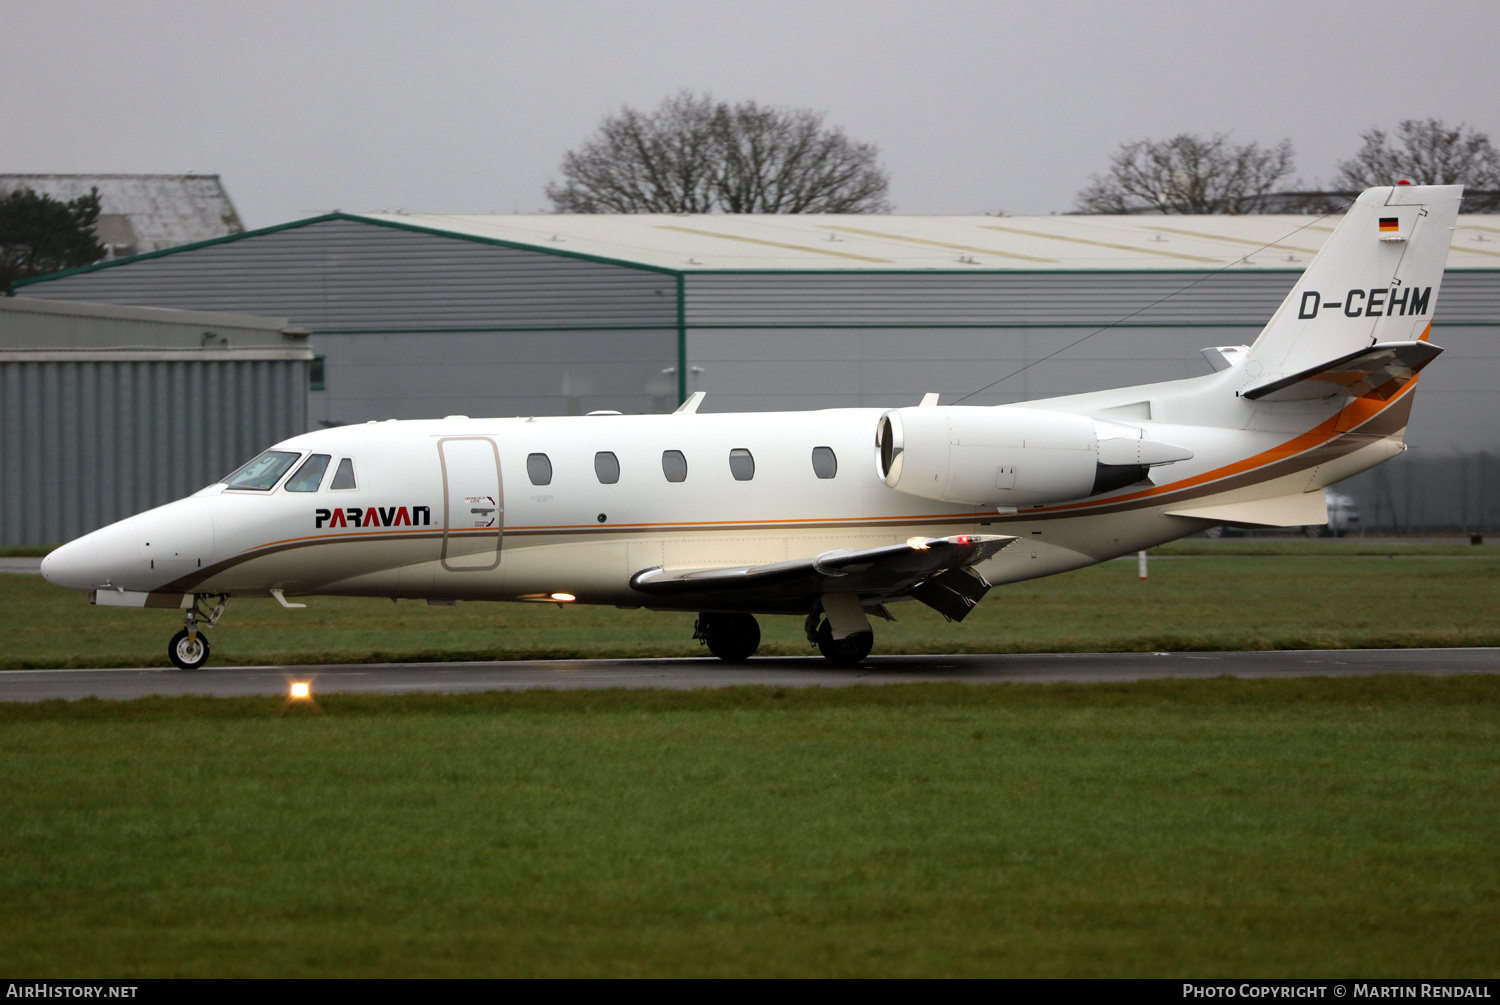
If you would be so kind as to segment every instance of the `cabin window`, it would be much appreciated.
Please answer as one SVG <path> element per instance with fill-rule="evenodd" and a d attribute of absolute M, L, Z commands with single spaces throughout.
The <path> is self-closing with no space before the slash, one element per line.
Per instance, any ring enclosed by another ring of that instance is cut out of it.
<path fill-rule="evenodd" d="M 603 451 L 595 453 L 594 466 L 597 478 L 602 484 L 613 484 L 618 482 L 620 474 L 620 467 L 617 457 L 613 452 Z"/>
<path fill-rule="evenodd" d="M 744 448 L 733 448 L 729 456 L 729 464 L 732 475 L 736 480 L 745 481 L 753 479 L 755 471 L 755 463 L 751 452 Z"/>
<path fill-rule="evenodd" d="M 819 446 L 813 449 L 811 456 L 811 463 L 816 476 L 820 479 L 831 479 L 835 477 L 837 472 L 837 459 L 835 453 L 831 447 Z"/>
<path fill-rule="evenodd" d="M 330 490 L 340 490 L 353 489 L 357 487 L 352 459 L 348 458 L 342 458 L 339 463 L 334 477 L 330 486 Z"/>
<path fill-rule="evenodd" d="M 316 492 L 331 461 L 331 456 L 323 454 L 312 454 L 287 481 L 284 487 L 288 492 Z"/>
<path fill-rule="evenodd" d="M 544 453 L 532 453 L 527 456 L 526 463 L 526 468 L 529 479 L 533 485 L 541 486 L 548 485 L 552 479 L 552 468 L 549 457 Z"/>
<path fill-rule="evenodd" d="M 270 450 L 263 453 L 227 477 L 225 481 L 228 488 L 246 490 L 267 491 L 274 487 L 283 474 L 301 457 L 300 452 Z"/>
<path fill-rule="evenodd" d="M 662 467 L 665 478 L 670 482 L 684 482 L 687 476 L 688 468 L 685 456 L 681 451 L 673 450 L 667 450 L 662 453 Z"/>

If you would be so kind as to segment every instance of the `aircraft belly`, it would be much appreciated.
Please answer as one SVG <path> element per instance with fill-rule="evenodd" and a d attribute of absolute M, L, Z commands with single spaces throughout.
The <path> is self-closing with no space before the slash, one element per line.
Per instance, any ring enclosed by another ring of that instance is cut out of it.
<path fill-rule="evenodd" d="M 628 595 L 628 557 L 631 545 L 630 534 L 590 534 L 586 540 L 570 540 L 564 535 L 537 536 L 519 539 L 507 538 L 500 570 L 503 574 L 502 591 L 505 599 L 541 599 L 555 592 L 569 593 L 585 603 L 621 603 Z M 441 586 L 461 588 L 458 576 L 441 580 Z"/>

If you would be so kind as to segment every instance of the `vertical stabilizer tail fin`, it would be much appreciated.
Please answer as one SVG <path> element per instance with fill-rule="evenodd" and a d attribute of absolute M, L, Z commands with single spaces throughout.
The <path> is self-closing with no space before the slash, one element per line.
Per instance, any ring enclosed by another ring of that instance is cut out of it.
<path fill-rule="evenodd" d="M 1295 374 L 1375 345 L 1424 339 L 1434 311 L 1462 193 L 1462 186 L 1396 186 L 1368 189 L 1359 196 L 1250 349 L 1245 370 L 1254 383 Z"/>

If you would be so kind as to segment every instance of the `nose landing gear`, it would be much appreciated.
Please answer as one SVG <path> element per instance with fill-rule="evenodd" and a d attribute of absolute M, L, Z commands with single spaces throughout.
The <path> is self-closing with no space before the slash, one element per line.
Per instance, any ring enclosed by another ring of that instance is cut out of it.
<path fill-rule="evenodd" d="M 210 650 L 207 638 L 203 633 L 190 629 L 183 629 L 173 636 L 168 648 L 169 658 L 174 665 L 183 670 L 198 670 L 207 662 Z"/>
<path fill-rule="evenodd" d="M 214 627 L 221 616 L 229 599 L 227 595 L 217 595 L 218 603 L 211 613 L 205 614 L 199 607 L 211 595 L 194 595 L 192 606 L 185 615 L 185 628 L 172 637 L 168 647 L 168 656 L 173 665 L 184 670 L 196 670 L 202 668 L 208 660 L 210 649 L 207 638 L 198 628 L 199 617 L 206 618 L 206 627 Z"/>

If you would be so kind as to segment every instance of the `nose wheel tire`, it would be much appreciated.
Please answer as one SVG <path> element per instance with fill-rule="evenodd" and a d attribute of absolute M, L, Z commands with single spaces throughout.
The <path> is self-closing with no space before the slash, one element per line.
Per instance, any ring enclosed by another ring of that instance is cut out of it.
<path fill-rule="evenodd" d="M 191 639 L 188 632 L 186 628 L 175 635 L 169 644 L 168 655 L 172 663 L 181 670 L 196 670 L 202 668 L 208 660 L 210 649 L 206 636 L 199 630 Z"/>
<path fill-rule="evenodd" d="M 853 666 L 858 664 L 868 656 L 873 647 L 873 632 L 859 632 L 837 640 L 833 638 L 831 624 L 825 619 L 819 627 L 816 636 L 816 643 L 823 656 L 831 663 L 838 666 Z"/>

